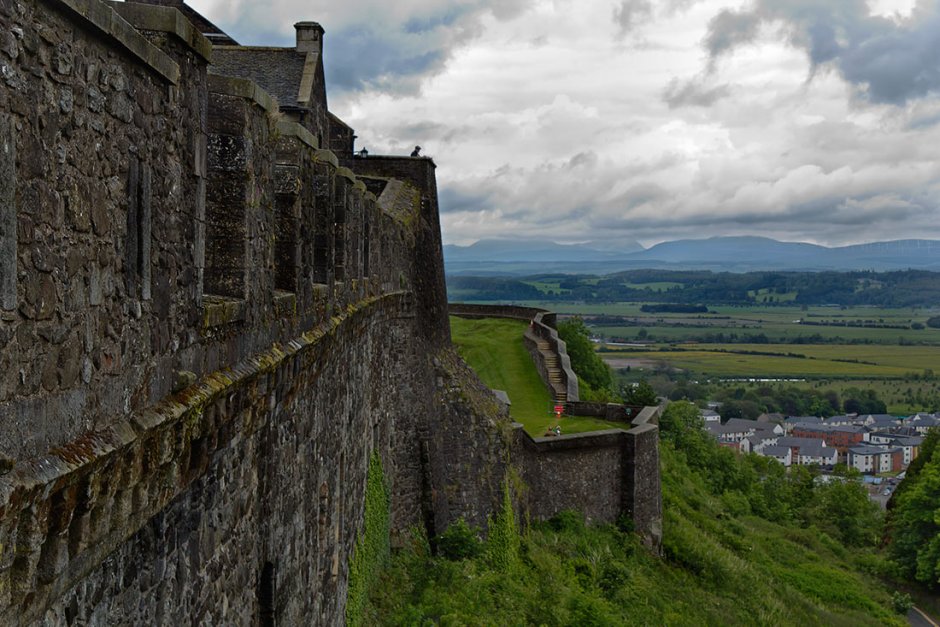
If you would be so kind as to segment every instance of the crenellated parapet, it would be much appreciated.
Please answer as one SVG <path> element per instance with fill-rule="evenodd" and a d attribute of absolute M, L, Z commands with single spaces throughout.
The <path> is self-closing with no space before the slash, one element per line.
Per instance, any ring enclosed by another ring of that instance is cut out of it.
<path fill-rule="evenodd" d="M 285 341 L 361 298 L 416 285 L 418 259 L 427 260 L 418 231 L 437 225 L 409 219 L 399 205 L 403 198 L 427 210 L 433 179 L 394 181 L 397 193 L 387 213 L 365 183 L 320 142 L 300 118 L 284 111 L 270 94 L 249 79 L 215 74 L 212 45 L 174 8 L 129 3 L 33 1 L 5 8 L 7 85 L 0 93 L 0 171 L 4 172 L 0 246 L 3 298 L 0 365 L 0 455 L 23 459 L 117 420 L 170 394 L 183 371 L 203 376 L 278 341 Z"/>
<path fill-rule="evenodd" d="M 353 131 L 327 108 L 322 65 L 323 28 L 313 22 L 299 22 L 294 48 L 242 47 L 180 0 L 151 0 L 143 4 L 92 0 L 22 0 L 0 3 L 0 623 L 64 625 L 97 623 L 336 624 L 343 621 L 351 555 L 363 520 L 363 496 L 370 456 L 381 457 L 389 489 L 393 535 L 423 522 L 432 532 L 463 515 L 480 525 L 499 499 L 506 446 L 491 399 L 450 350 L 434 163 L 424 158 L 351 158 Z"/>

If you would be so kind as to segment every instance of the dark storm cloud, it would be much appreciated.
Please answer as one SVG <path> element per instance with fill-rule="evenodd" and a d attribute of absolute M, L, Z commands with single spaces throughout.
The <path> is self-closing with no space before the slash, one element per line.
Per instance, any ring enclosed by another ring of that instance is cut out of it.
<path fill-rule="evenodd" d="M 821 66 L 832 66 L 849 82 L 857 87 L 864 96 L 874 102 L 899 104 L 940 90 L 940 0 L 921 0 L 910 16 L 897 21 L 870 14 L 865 0 L 833 0 L 825 2 L 814 0 L 758 0 L 752 9 L 738 12 L 723 10 L 711 20 L 704 44 L 713 63 L 721 55 L 753 40 L 762 24 L 781 27 L 789 42 L 807 53 L 814 71 Z"/>
<path fill-rule="evenodd" d="M 474 192 L 465 190 L 453 185 L 442 185 L 439 190 L 439 205 L 441 213 L 478 212 L 492 208 L 493 204 L 490 195 L 480 192 Z"/>
<path fill-rule="evenodd" d="M 621 36 L 627 34 L 633 31 L 639 25 L 651 19 L 653 11 L 651 0 L 622 0 L 614 9 L 614 20 L 618 24 Z"/>
<path fill-rule="evenodd" d="M 700 78 L 682 81 L 677 78 L 673 78 L 663 91 L 663 101 L 672 109 L 685 106 L 709 107 L 720 99 L 730 95 L 730 89 L 728 85 L 707 86 Z"/>
<path fill-rule="evenodd" d="M 479 24 L 472 20 L 458 21 L 457 16 L 451 15 L 446 18 L 410 20 L 400 28 L 388 30 L 369 25 L 357 25 L 327 35 L 324 59 L 327 83 L 342 90 L 361 90 L 371 88 L 394 93 L 415 93 L 422 78 L 440 72 L 456 47 L 479 34 Z"/>
<path fill-rule="evenodd" d="M 223 24 L 227 31 L 244 43 L 263 41 L 268 45 L 293 45 L 293 34 L 285 31 L 285 24 L 298 15 L 316 15 L 326 29 L 324 62 L 328 83 L 333 90 L 352 91 L 377 90 L 399 95 L 417 94 L 422 80 L 443 70 L 454 51 L 483 34 L 483 18 L 490 15 L 499 20 L 512 19 L 526 9 L 532 0 L 472 0 L 458 4 L 439 0 L 416 0 L 407 11 L 397 10 L 394 5 L 357 6 L 356 4 L 319 7 L 320 2 L 302 5 L 295 0 L 271 6 L 259 3 L 242 7 L 234 21 Z"/>
<path fill-rule="evenodd" d="M 710 21 L 704 44 L 712 59 L 740 45 L 751 42 L 757 35 L 760 24 L 760 16 L 749 12 L 740 12 L 728 10 L 723 10 Z"/>

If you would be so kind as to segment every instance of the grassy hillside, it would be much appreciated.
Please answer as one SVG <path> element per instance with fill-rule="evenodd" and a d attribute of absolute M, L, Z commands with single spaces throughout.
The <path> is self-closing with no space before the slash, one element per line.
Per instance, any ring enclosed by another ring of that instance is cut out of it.
<path fill-rule="evenodd" d="M 462 358 L 470 365 L 488 387 L 506 391 L 511 401 L 511 414 L 514 420 L 523 424 L 528 433 L 534 436 L 540 436 L 557 423 L 552 413 L 552 399 L 523 343 L 523 335 L 528 325 L 524 321 L 504 319 L 487 319 L 473 320 L 451 317 L 451 328 L 453 340 Z M 582 417 L 564 417 L 561 422 L 562 433 L 575 433 L 612 428 L 621 428 L 622 424 Z"/>
<path fill-rule="evenodd" d="M 849 537 L 836 539 L 839 529 L 825 526 L 829 511 L 816 512 L 817 503 L 808 503 L 806 519 L 779 508 L 777 503 L 758 505 L 759 495 L 785 489 L 813 493 L 812 484 L 765 486 L 766 480 L 747 479 L 747 464 L 712 449 L 701 439 L 663 441 L 662 462 L 664 505 L 664 558 L 651 555 L 631 532 L 612 526 L 586 528 L 577 513 L 568 513 L 546 523 L 532 525 L 517 536 L 518 546 L 506 541 L 505 527 L 487 544 L 480 543 L 468 529 L 455 527 L 436 542 L 436 555 L 428 541 L 418 535 L 410 547 L 396 552 L 373 592 L 367 612 L 372 623 L 390 625 L 844 625 L 907 624 L 893 609 L 891 593 L 865 572 L 884 568 L 881 559 Z M 706 458 L 724 468 L 711 475 L 689 460 Z M 773 522 L 754 513 L 766 507 L 785 522 Z M 746 494 L 728 484 L 721 488 L 718 476 L 734 479 Z M 819 494 L 824 508 L 834 505 Z M 791 495 L 786 502 L 797 502 L 799 495 Z M 857 544 L 848 549 L 841 541 Z"/>

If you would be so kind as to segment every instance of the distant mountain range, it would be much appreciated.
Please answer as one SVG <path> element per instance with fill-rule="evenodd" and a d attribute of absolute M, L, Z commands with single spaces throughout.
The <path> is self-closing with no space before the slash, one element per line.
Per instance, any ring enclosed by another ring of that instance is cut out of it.
<path fill-rule="evenodd" d="M 609 241 L 570 245 L 544 240 L 487 239 L 468 246 L 445 245 L 443 249 L 447 274 L 460 275 L 526 275 L 555 272 L 570 273 L 605 273 L 642 268 L 688 270 L 693 269 L 739 272 L 770 270 L 824 271 L 873 270 L 878 271 L 916 269 L 940 271 L 940 240 L 897 240 L 831 248 L 807 243 L 783 242 L 768 238 L 744 236 L 665 242 L 646 249 L 633 239 L 613 243 Z"/>

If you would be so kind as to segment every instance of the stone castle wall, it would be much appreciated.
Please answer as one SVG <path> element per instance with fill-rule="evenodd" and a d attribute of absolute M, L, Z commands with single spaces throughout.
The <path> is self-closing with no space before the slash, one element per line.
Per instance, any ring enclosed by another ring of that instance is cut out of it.
<path fill-rule="evenodd" d="M 614 523 L 623 518 L 630 521 L 634 529 L 655 552 L 660 549 L 662 537 L 662 502 L 660 482 L 658 417 L 660 408 L 648 407 L 634 418 L 627 430 L 618 429 L 580 434 L 533 438 L 517 424 L 511 452 L 512 460 L 527 488 L 522 502 L 534 519 L 543 520 L 569 509 L 581 511 L 590 523 Z"/>
<path fill-rule="evenodd" d="M 436 534 L 460 517 L 481 526 L 499 502 L 508 466 L 519 445 L 499 404 L 450 348 L 434 164 L 427 158 L 353 156 L 349 129 L 330 116 L 331 133 L 301 125 L 253 81 L 215 73 L 210 43 L 173 7 L 93 0 L 0 0 L 0 624 L 341 623 L 344 617 L 349 561 L 362 524 L 364 488 L 370 455 L 381 456 L 390 490 L 393 539 L 416 524 Z M 656 503 L 645 500 L 658 459 L 646 438 L 621 445 L 623 470 L 618 490 L 653 516 Z M 519 454 L 530 477 L 539 463 L 564 482 L 577 479 L 537 443 Z"/>
<path fill-rule="evenodd" d="M 575 397 L 564 404 L 566 415 L 593 416 L 624 423 L 625 428 L 556 437 L 531 437 L 519 423 L 514 424 L 510 458 L 526 487 L 522 500 L 523 508 L 535 519 L 548 519 L 566 509 L 581 511 L 589 522 L 612 523 L 623 517 L 628 519 L 650 547 L 659 550 L 662 533 L 662 510 L 659 459 L 658 427 L 659 407 L 630 407 L 620 404 L 579 401 L 575 382 Z M 558 338 L 555 328 L 555 314 L 541 309 L 516 306 L 452 303 L 448 309 L 452 315 L 474 318 L 494 317 L 531 320 L 524 340 L 543 381 L 552 390 L 543 356 L 535 346 L 535 338 L 546 339 L 557 353 L 568 380 L 575 379 L 563 341 Z"/>
<path fill-rule="evenodd" d="M 381 455 L 390 489 L 393 535 L 419 523 L 438 531 L 460 516 L 481 525 L 499 500 L 508 445 L 497 403 L 450 350 L 433 161 L 382 157 L 364 165 L 322 148 L 308 129 L 284 117 L 269 95 L 251 81 L 213 74 L 211 45 L 173 8 L 92 0 L 0 0 L 0 497 L 0 624 L 254 623 L 273 617 L 286 624 L 343 622 L 349 559 L 362 523 L 364 486 L 370 454 Z"/>

